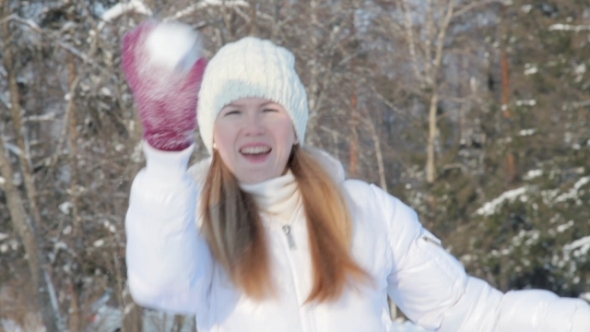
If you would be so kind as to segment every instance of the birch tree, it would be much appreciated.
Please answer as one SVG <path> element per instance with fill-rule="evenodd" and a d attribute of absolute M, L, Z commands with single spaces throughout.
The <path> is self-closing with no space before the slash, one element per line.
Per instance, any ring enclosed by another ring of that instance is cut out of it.
<path fill-rule="evenodd" d="M 64 330 L 57 301 L 54 287 L 44 254 L 39 244 L 40 238 L 37 230 L 41 227 L 41 219 L 37 203 L 37 193 L 31 168 L 28 144 L 25 145 L 26 134 L 21 121 L 20 98 L 16 78 L 15 66 L 13 61 L 14 47 L 13 41 L 15 36 L 11 30 L 9 19 L 0 24 L 0 38 L 2 42 L 4 70 L 6 74 L 10 97 L 10 103 L 4 106 L 9 107 L 12 115 L 13 131 L 18 147 L 17 153 L 19 161 L 20 171 L 24 176 L 28 205 L 28 213 L 18 190 L 13 184 L 14 173 L 5 146 L 5 140 L 0 132 L 0 163 L 2 175 L 5 180 L 3 184 L 5 191 L 9 210 L 13 226 L 19 235 L 24 245 L 33 288 L 37 290 L 37 304 L 46 328 L 49 332 Z M 0 17 L 8 17 L 10 12 L 10 3 L 3 1 L 0 4 Z"/>

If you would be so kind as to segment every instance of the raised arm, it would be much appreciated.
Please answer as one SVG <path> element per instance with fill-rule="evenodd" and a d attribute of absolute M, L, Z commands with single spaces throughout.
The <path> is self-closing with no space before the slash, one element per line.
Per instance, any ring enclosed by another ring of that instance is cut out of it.
<path fill-rule="evenodd" d="M 147 161 L 147 167 L 138 173 L 132 185 L 129 209 L 126 216 L 127 245 L 126 250 L 128 280 L 131 293 L 135 301 L 144 306 L 168 311 L 195 314 L 197 309 L 206 299 L 212 271 L 212 259 L 206 241 L 200 236 L 195 224 L 195 213 L 197 194 L 195 185 L 186 172 L 188 160 L 192 151 L 192 146 L 180 152 L 166 152 L 154 149 L 144 142 L 144 151 Z"/>
<path fill-rule="evenodd" d="M 390 242 L 394 261 L 393 268 L 388 278 L 388 292 L 402 311 L 414 322 L 424 327 L 438 331 L 492 331 L 505 332 L 552 331 L 575 332 L 590 331 L 590 306 L 582 299 L 561 298 L 550 292 L 541 290 L 512 291 L 505 294 L 493 288 L 482 280 L 467 275 L 459 262 L 443 249 L 439 240 L 422 226 L 413 210 L 397 199 L 373 186 L 376 197 L 380 203 L 389 226 Z"/>
<path fill-rule="evenodd" d="M 131 293 L 136 302 L 145 306 L 174 312 L 195 313 L 207 296 L 206 291 L 211 281 L 212 259 L 205 240 L 201 238 L 195 225 L 195 205 L 197 201 L 197 188 L 187 174 L 187 164 L 192 150 L 193 134 L 196 127 L 197 96 L 206 61 L 201 55 L 198 37 L 191 27 L 178 23 L 161 23 L 149 21 L 139 25 L 124 36 L 122 48 L 122 67 L 132 92 L 143 129 L 144 151 L 148 166 L 137 174 L 132 186 L 129 209 L 126 217 L 128 277 Z"/>

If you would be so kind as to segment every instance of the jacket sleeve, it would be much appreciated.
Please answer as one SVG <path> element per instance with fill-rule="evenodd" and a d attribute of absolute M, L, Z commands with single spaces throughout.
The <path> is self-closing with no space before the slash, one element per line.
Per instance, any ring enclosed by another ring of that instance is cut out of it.
<path fill-rule="evenodd" d="M 129 287 L 132 297 L 138 304 L 156 309 L 179 313 L 195 314 L 200 303 L 205 300 L 211 279 L 212 259 L 206 242 L 199 233 L 195 225 L 195 211 L 198 189 L 187 174 L 187 163 L 194 147 L 178 152 L 167 152 L 156 150 L 144 142 L 143 149 L 148 165 L 138 173 L 132 185 L 129 206 L 125 221 L 127 238 L 126 255 Z"/>
<path fill-rule="evenodd" d="M 460 263 L 443 249 L 439 240 L 422 226 L 413 210 L 394 197 L 389 195 L 378 188 L 373 187 L 378 200 L 381 204 L 389 229 L 393 263 L 388 279 L 388 294 L 409 319 L 426 328 L 438 331 L 500 331 L 505 332 L 552 331 L 575 332 L 590 331 L 590 307 L 581 299 L 561 298 L 550 292 L 541 290 L 512 291 L 504 294 L 478 278 L 468 276 Z"/>

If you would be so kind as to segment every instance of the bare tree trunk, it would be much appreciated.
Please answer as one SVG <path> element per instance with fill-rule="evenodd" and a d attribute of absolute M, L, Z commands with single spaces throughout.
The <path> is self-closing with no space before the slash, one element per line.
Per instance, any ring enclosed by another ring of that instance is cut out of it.
<path fill-rule="evenodd" d="M 503 116 L 510 119 L 511 115 L 509 108 L 510 89 L 509 78 L 509 71 L 508 58 L 505 50 L 503 48 L 500 53 L 501 77 L 502 86 L 501 93 L 501 108 L 503 112 Z"/>
<path fill-rule="evenodd" d="M 74 96 L 78 80 L 75 73 L 75 68 L 74 57 L 70 54 L 68 55 L 69 85 L 69 99 L 68 99 L 66 112 L 68 128 L 68 135 L 70 154 L 70 198 L 72 205 L 73 237 L 77 243 L 75 248 L 79 249 L 82 239 L 83 233 L 81 229 L 81 223 L 79 214 L 77 175 L 78 174 L 77 167 L 78 150 L 77 147 L 77 131 L 76 129 L 77 123 L 75 111 L 75 100 Z"/>
<path fill-rule="evenodd" d="M 508 57 L 506 51 L 506 47 L 503 36 L 505 35 L 504 19 L 505 17 L 505 6 L 501 4 L 500 9 L 500 17 L 501 23 L 498 25 L 500 38 L 500 58 L 501 80 L 502 87 L 501 88 L 501 106 L 504 118 L 510 118 L 511 114 L 508 106 L 509 104 L 510 94 L 509 71 Z"/>
<path fill-rule="evenodd" d="M 381 149 L 380 139 L 374 124 L 368 114 L 365 122 L 367 125 L 374 143 L 374 148 L 376 156 L 381 189 L 388 192 L 386 177 L 385 178 L 384 162 Z"/>
<path fill-rule="evenodd" d="M 226 31 L 226 35 L 225 42 L 232 42 L 234 39 L 234 34 L 232 26 L 232 15 L 233 15 L 229 8 L 226 5 L 226 1 L 222 0 L 222 14 Z"/>
<path fill-rule="evenodd" d="M 74 286 L 74 278 L 70 278 L 69 283 L 69 287 L 68 291 L 70 295 L 70 307 L 68 312 L 69 322 L 69 328 L 70 332 L 74 332 L 81 331 L 80 312 L 78 300 L 78 296 Z"/>
<path fill-rule="evenodd" d="M 435 91 L 431 98 L 429 110 L 429 128 L 427 146 L 427 153 L 426 174 L 428 183 L 433 183 L 435 179 L 436 174 L 435 165 L 435 145 L 437 134 L 438 135 L 436 114 L 438 101 L 438 95 Z"/>
<path fill-rule="evenodd" d="M 427 63 L 432 65 L 426 66 L 430 75 L 428 76 L 429 84 L 432 93 L 429 110 L 429 131 L 427 149 L 427 163 L 426 170 L 428 183 L 434 183 L 436 175 L 435 156 L 435 144 L 438 133 L 437 124 L 437 108 L 439 95 L 438 94 L 438 85 L 437 80 L 442 60 L 444 48 L 444 40 L 454 12 L 454 0 L 448 0 L 444 9 L 444 19 L 437 34 L 435 51 L 433 59 L 428 61 Z"/>
<path fill-rule="evenodd" d="M 172 327 L 171 332 L 181 332 L 184 324 L 185 317 L 181 315 L 175 315 L 174 320 L 173 326 Z"/>
<path fill-rule="evenodd" d="M 134 303 L 131 297 L 129 292 L 126 290 L 123 295 L 123 324 L 121 332 L 142 332 L 142 317 L 143 311 L 141 307 Z"/>
<path fill-rule="evenodd" d="M 254 37 L 257 33 L 257 12 L 256 7 L 253 3 L 249 8 L 250 8 L 249 15 L 250 20 L 249 21 L 249 35 Z"/>
<path fill-rule="evenodd" d="M 432 88 L 432 94 L 430 100 L 428 119 L 429 126 L 426 150 L 427 156 L 425 168 L 426 172 L 426 179 L 427 183 L 433 183 L 435 179 L 435 144 L 437 132 L 436 109 L 438 101 L 438 96 L 436 90 L 436 80 L 437 70 L 432 71 L 432 66 L 434 61 L 431 57 L 431 39 L 434 35 L 432 17 L 431 1 L 427 1 L 426 5 L 427 7 L 426 20 L 424 29 L 426 36 L 423 49 L 425 59 L 423 69 L 424 73 L 423 75 L 418 65 L 418 58 L 415 44 L 416 42 L 413 31 L 413 20 L 408 0 L 403 0 L 398 7 L 404 13 L 404 36 L 408 44 L 411 61 L 414 74 L 422 89 L 428 86 Z"/>
<path fill-rule="evenodd" d="M 319 28 L 318 11 L 318 0 L 310 0 L 310 25 L 311 29 L 310 36 L 310 45 L 311 43 L 310 51 L 312 54 L 311 63 L 309 63 L 310 71 L 309 89 L 308 98 L 309 112 L 308 131 L 311 135 L 307 136 L 315 135 L 315 128 L 317 124 L 319 116 L 318 112 L 319 110 L 319 93 L 320 89 L 319 84 L 319 72 L 320 66 L 319 62 L 320 60 L 318 28 Z"/>
<path fill-rule="evenodd" d="M 48 284 L 43 266 L 45 262 L 39 250 L 33 228 L 25 213 L 21 198 L 17 188 L 12 184 L 13 173 L 9 163 L 3 137 L 0 134 L 0 170 L 2 175 L 6 180 L 3 186 L 5 193 L 11 221 L 13 226 L 23 243 L 25 251 L 27 255 L 27 261 L 33 285 L 37 290 L 36 294 L 38 307 L 39 306 L 44 324 L 48 332 L 54 332 L 63 331 L 60 327 L 59 319 L 51 300 L 50 291 L 54 286 Z"/>
<path fill-rule="evenodd" d="M 77 145 L 76 115 L 74 106 L 75 100 L 75 92 L 77 85 L 78 79 L 75 73 L 74 55 L 68 54 L 69 87 L 67 104 L 65 114 L 66 118 L 64 122 L 68 124 L 68 133 L 70 156 L 70 200 L 72 204 L 71 214 L 73 227 L 72 242 L 72 246 L 78 252 L 82 252 L 83 240 L 83 234 L 81 227 L 79 212 L 77 181 L 78 176 L 77 163 L 78 152 Z M 71 277 L 69 281 L 69 289 L 70 299 L 68 315 L 70 332 L 81 331 L 81 312 L 79 306 L 78 295 L 75 285 L 75 278 Z"/>
<path fill-rule="evenodd" d="M 424 79 L 419 68 L 414 36 L 413 29 L 413 24 L 412 15 L 409 9 L 408 0 L 401 1 L 402 9 L 404 16 L 405 20 L 404 21 L 405 35 L 406 41 L 407 41 L 413 69 L 417 80 L 423 85 Z"/>
<path fill-rule="evenodd" d="M 508 151 L 505 158 L 506 166 L 506 180 L 507 184 L 509 184 L 513 182 L 516 178 L 517 172 L 516 168 L 516 164 L 514 154 L 510 151 Z"/>
<path fill-rule="evenodd" d="M 356 62 L 354 58 L 350 61 L 351 69 L 351 73 L 353 77 L 350 97 L 351 111 L 350 118 L 351 134 L 349 146 L 349 174 L 354 177 L 357 171 L 358 149 L 358 138 L 357 127 L 359 118 L 358 115 L 358 103 L 356 79 Z M 354 17 L 354 11 L 352 11 L 349 19 L 351 22 L 351 34 L 354 38 L 357 32 Z"/>
<path fill-rule="evenodd" d="M 109 265 L 109 270 L 114 271 L 115 279 L 115 295 L 121 311 L 122 323 L 121 332 L 140 332 L 143 330 L 142 325 L 142 319 L 143 311 L 141 307 L 135 304 L 130 294 L 124 278 L 123 271 L 124 267 L 119 264 L 119 259 L 123 257 L 118 255 L 118 251 L 120 247 L 120 240 L 117 232 L 112 235 L 113 242 L 111 255 L 112 259 L 106 261 Z"/>
<path fill-rule="evenodd" d="M 509 64 L 508 56 L 506 50 L 506 46 L 502 37 L 500 49 L 500 53 L 501 87 L 501 106 L 502 114 L 504 119 L 510 119 L 512 115 L 509 108 L 510 96 Z M 508 184 L 514 181 L 517 173 L 515 159 L 512 149 L 511 144 L 508 144 L 507 150 L 505 158 L 506 176 L 506 183 Z M 501 4 L 500 11 L 500 17 L 502 22 L 499 26 L 500 36 L 504 36 L 505 34 L 504 20 L 505 16 L 505 6 Z M 507 126 L 511 126 L 509 122 Z"/>
<path fill-rule="evenodd" d="M 389 297 L 388 298 L 388 302 L 390 314 L 391 320 L 395 320 L 397 317 L 397 307 L 393 300 Z"/>
<path fill-rule="evenodd" d="M 192 328 L 191 332 L 198 332 L 197 329 L 196 319 L 193 318 L 192 321 Z"/>
<path fill-rule="evenodd" d="M 29 207 L 33 220 L 28 219 L 25 212 L 24 206 L 17 188 L 12 184 L 13 172 L 4 145 L 4 139 L 0 134 L 0 167 L 2 174 L 7 180 L 4 186 L 13 225 L 24 245 L 33 284 L 36 290 L 37 303 L 41 312 L 44 325 L 48 332 L 54 332 L 63 331 L 58 305 L 55 295 L 55 291 L 48 272 L 45 266 L 45 260 L 40 250 L 38 238 L 35 232 L 35 225 L 39 225 L 41 220 L 36 201 L 36 194 L 33 177 L 24 142 L 24 135 L 20 113 L 19 95 L 15 71 L 13 66 L 12 51 L 12 43 L 8 20 L 4 20 L 0 26 L 3 43 L 3 51 L 4 65 L 10 92 L 12 117 L 17 143 L 20 150 L 19 160 L 24 179 Z M 1 17 L 8 17 L 8 7 L 7 3 L 0 3 Z"/>
<path fill-rule="evenodd" d="M 356 128 L 358 122 L 356 90 L 351 93 L 351 110 L 350 123 L 352 135 L 351 134 L 349 145 L 349 174 L 354 177 L 357 171 L 358 147 L 358 136 Z"/>
<path fill-rule="evenodd" d="M 24 129 L 21 118 L 20 99 L 16 78 L 16 74 L 13 66 L 12 51 L 12 41 L 9 26 L 9 22 L 4 22 L 1 27 L 2 31 L 2 38 L 4 41 L 4 51 L 3 49 L 4 66 L 7 74 L 7 78 L 10 94 L 11 109 L 12 119 L 17 145 L 20 150 L 18 156 L 26 191 L 30 212 L 33 218 L 33 225 L 37 228 L 40 224 L 41 219 L 36 200 L 36 193 L 33 176 L 30 163 L 28 151 L 24 141 L 25 137 Z M 3 18 L 8 15 L 2 15 Z"/>

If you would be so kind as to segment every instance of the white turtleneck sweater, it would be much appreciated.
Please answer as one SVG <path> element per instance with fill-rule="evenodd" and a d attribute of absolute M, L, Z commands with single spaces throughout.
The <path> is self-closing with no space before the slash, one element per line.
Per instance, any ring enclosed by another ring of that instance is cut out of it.
<path fill-rule="evenodd" d="M 261 212 L 269 215 L 275 219 L 281 222 L 282 225 L 290 225 L 294 216 L 301 207 L 301 201 L 297 183 L 295 178 L 290 169 L 284 175 L 256 184 L 240 184 L 240 188 L 253 196 Z"/>

